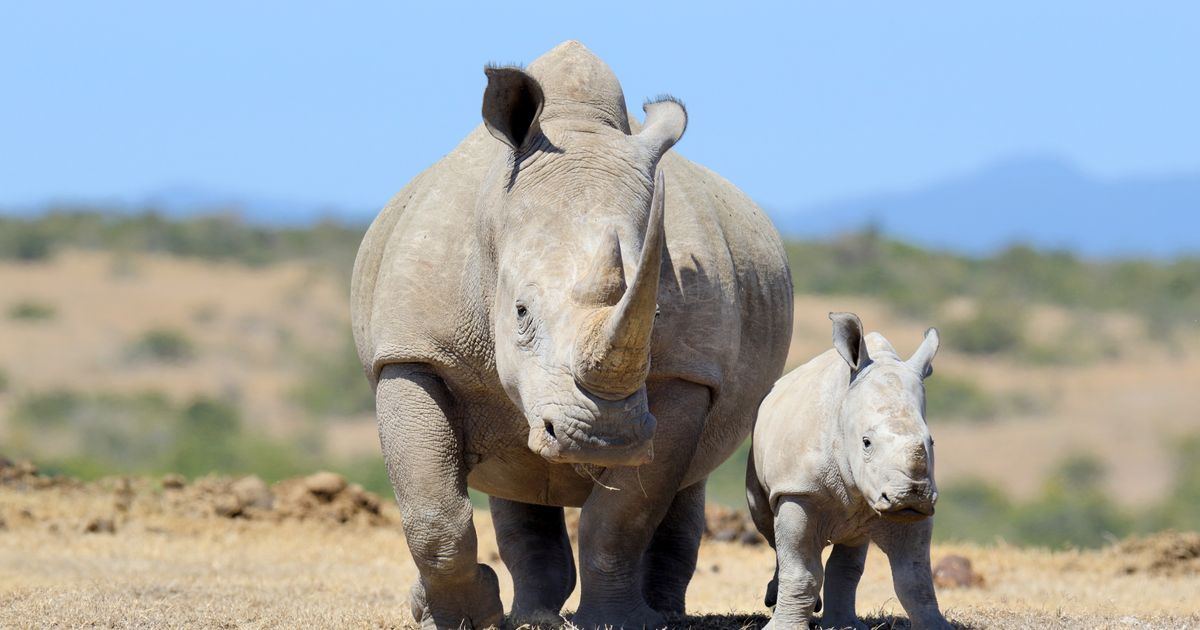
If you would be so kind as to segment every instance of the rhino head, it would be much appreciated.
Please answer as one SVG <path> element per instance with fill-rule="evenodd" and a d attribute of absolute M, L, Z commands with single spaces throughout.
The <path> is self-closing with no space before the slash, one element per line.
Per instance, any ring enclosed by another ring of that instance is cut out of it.
<path fill-rule="evenodd" d="M 551 462 L 607 466 L 638 465 L 651 461 L 656 422 L 648 407 L 646 388 L 664 242 L 664 177 L 657 167 L 662 155 L 683 135 L 687 114 L 680 103 L 667 99 L 645 105 L 646 123 L 639 133 L 631 133 L 620 86 L 608 68 L 581 45 L 570 41 L 550 52 L 527 70 L 489 67 L 483 105 L 483 119 L 503 158 L 494 163 L 478 207 L 484 256 L 489 257 L 495 279 L 492 299 L 496 368 L 507 395 L 521 409 L 529 426 L 527 447 Z"/>
<path fill-rule="evenodd" d="M 843 467 L 864 499 L 873 510 L 886 519 L 902 522 L 912 522 L 932 516 L 938 495 L 934 475 L 933 441 L 926 423 L 924 381 L 932 372 L 932 361 L 938 349 L 939 337 L 936 329 L 929 328 L 919 349 L 906 361 L 899 359 L 886 340 L 880 337 L 871 344 L 878 349 L 876 355 L 869 354 L 861 322 L 855 314 L 832 312 L 834 347 L 851 368 L 851 382 L 839 414 L 843 451 Z"/>

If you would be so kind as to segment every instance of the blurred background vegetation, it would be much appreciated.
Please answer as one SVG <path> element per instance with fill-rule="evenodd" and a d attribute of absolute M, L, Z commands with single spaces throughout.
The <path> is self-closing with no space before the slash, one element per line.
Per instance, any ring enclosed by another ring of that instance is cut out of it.
<path fill-rule="evenodd" d="M 982 258 L 916 248 L 870 229 L 825 241 L 791 241 L 786 244 L 797 294 L 816 296 L 872 296 L 902 319 L 924 323 L 937 320 L 949 352 L 1020 366 L 1082 365 L 1120 359 L 1127 346 L 1095 321 L 1109 312 L 1133 316 L 1142 338 L 1171 352 L 1180 334 L 1194 329 L 1200 306 L 1200 257 L 1159 260 L 1089 260 L 1064 252 L 1014 246 Z M 274 341 L 287 348 L 286 361 L 301 367 L 281 398 L 295 411 L 286 432 L 263 430 L 237 386 L 215 394 L 182 396 L 150 388 L 96 393 L 63 378 L 60 388 L 21 388 L 19 365 L 0 368 L 1 454 L 35 459 L 44 469 L 89 478 L 118 474 L 177 472 L 192 477 L 215 471 L 228 474 L 255 473 L 270 481 L 323 468 L 339 471 L 384 496 L 392 494 L 377 450 L 348 455 L 327 446 L 329 433 L 370 416 L 374 399 L 363 377 L 345 319 L 325 326 L 331 342 L 321 347 L 303 345 L 295 332 L 279 324 Z M 137 255 L 153 254 L 261 269 L 284 263 L 302 263 L 315 274 L 333 279 L 345 296 L 350 268 L 364 228 L 326 222 L 307 227 L 249 226 L 232 214 L 173 219 L 151 211 L 131 214 L 85 209 L 62 209 L 33 218 L 0 217 L 0 265 L 45 266 L 67 251 L 91 251 L 112 254 L 114 276 L 137 275 Z M 1170 490 L 1150 507 L 1133 509 L 1114 501 L 1105 491 L 1106 463 L 1087 453 L 1063 453 L 1058 466 L 1035 495 L 1018 500 L 992 482 L 972 478 L 943 485 L 936 529 L 938 538 L 1053 546 L 1097 546 L 1124 534 L 1168 528 L 1200 528 L 1200 425 L 1192 435 L 1176 436 L 1170 449 L 1174 463 Z M 940 370 L 928 383 L 928 414 L 940 422 L 980 426 L 1009 416 L 1038 417 L 1056 402 L 1038 391 L 990 389 L 968 374 Z M 189 326 L 157 325 L 128 340 L 114 365 L 133 370 L 154 370 L 201 360 L 211 351 L 196 333 L 222 316 L 221 304 L 193 306 Z M 19 286 L 0 289 L 0 327 L 57 326 L 61 306 L 25 296 Z M 741 507 L 746 446 L 709 478 L 710 500 Z M 1053 306 L 1072 320 L 1061 335 L 1032 335 L 1027 322 L 1044 306 Z"/>

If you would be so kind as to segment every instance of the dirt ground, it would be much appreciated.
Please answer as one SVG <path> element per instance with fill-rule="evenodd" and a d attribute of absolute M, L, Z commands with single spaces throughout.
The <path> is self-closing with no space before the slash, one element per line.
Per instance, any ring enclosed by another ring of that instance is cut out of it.
<path fill-rule="evenodd" d="M 41 477 L 12 466 L 0 471 L 0 628 L 413 628 L 405 597 L 417 573 L 401 535 L 395 506 L 329 474 L 285 481 L 270 487 L 255 480 L 208 478 L 189 483 L 181 479 L 111 479 L 90 484 Z M 1051 552 L 1006 546 L 942 545 L 932 551 L 935 564 L 953 554 L 970 560 L 975 575 L 967 587 L 938 587 L 942 609 L 950 620 L 962 628 L 1200 628 L 1200 534 L 1176 534 L 1122 542 L 1104 550 Z M 710 528 L 688 596 L 689 617 L 674 621 L 677 627 L 736 629 L 761 627 L 769 617 L 760 602 L 773 565 L 772 551 L 766 545 L 742 543 L 738 513 L 710 513 Z M 886 559 L 873 549 L 859 594 L 859 611 L 874 628 L 908 628 L 892 589 Z M 499 559 L 487 512 L 479 512 L 480 558 L 500 573 L 503 599 L 511 601 L 511 583 Z M 578 590 L 567 603 L 567 617 L 578 601 Z"/>

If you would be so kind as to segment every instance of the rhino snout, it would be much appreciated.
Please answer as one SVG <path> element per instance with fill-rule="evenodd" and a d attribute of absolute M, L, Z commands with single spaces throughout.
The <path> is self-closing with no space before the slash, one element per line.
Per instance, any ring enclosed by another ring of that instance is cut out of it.
<path fill-rule="evenodd" d="M 591 464 L 603 466 L 636 466 L 650 462 L 653 458 L 653 439 L 657 421 L 644 404 L 629 405 L 629 400 L 622 403 L 603 404 L 586 408 L 565 408 L 558 405 L 548 406 L 540 410 L 530 418 L 529 448 L 552 463 Z"/>
<path fill-rule="evenodd" d="M 925 481 L 908 483 L 898 488 L 894 488 L 889 491 L 881 492 L 879 497 L 872 503 L 872 509 L 886 519 L 899 522 L 915 522 L 929 517 L 934 514 L 938 493 L 931 483 Z"/>

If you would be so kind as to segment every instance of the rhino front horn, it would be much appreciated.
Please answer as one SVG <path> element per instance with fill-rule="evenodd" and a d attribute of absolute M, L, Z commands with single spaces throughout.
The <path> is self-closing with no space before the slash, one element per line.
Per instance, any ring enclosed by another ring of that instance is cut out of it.
<path fill-rule="evenodd" d="M 649 371 L 651 335 L 657 309 L 658 286 L 664 242 L 664 204 L 665 186 L 663 173 L 660 168 L 656 174 L 649 219 L 639 263 L 631 283 L 615 305 L 599 308 L 582 331 L 575 352 L 575 376 L 587 390 L 600 397 L 615 400 L 623 399 L 637 391 L 644 383 Z"/>

